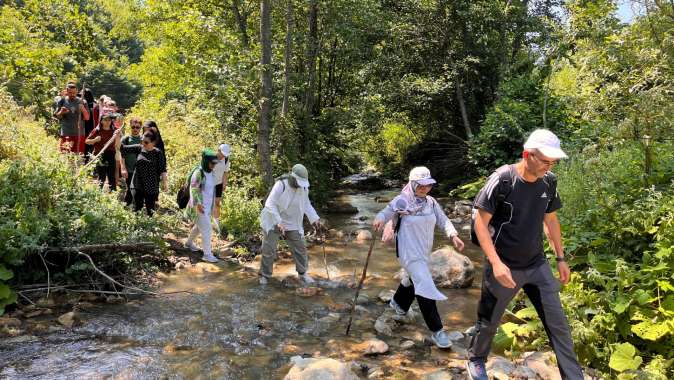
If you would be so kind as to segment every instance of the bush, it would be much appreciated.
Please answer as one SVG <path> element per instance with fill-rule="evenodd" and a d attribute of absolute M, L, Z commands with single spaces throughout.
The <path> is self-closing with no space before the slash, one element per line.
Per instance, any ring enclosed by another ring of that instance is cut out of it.
<path fill-rule="evenodd" d="M 8 95 L 0 93 L 0 100 L 6 107 L 0 118 L 0 133 L 7 137 L 0 142 L 0 151 L 2 155 L 0 163 L 0 315 L 5 306 L 16 301 L 15 295 L 9 290 L 7 281 L 11 279 L 16 283 L 41 279 L 42 271 L 21 270 L 13 277 L 11 268 L 21 265 L 38 251 L 48 246 L 67 247 L 87 244 L 132 242 L 159 239 L 160 226 L 155 219 L 150 219 L 132 212 L 116 199 L 116 194 L 103 194 L 87 173 L 77 175 L 76 156 L 58 153 L 56 140 L 46 134 L 43 128 L 24 110 L 15 105 Z M 73 260 L 64 266 L 64 272 L 78 264 L 79 260 Z M 120 264 L 125 256 L 119 255 Z M 120 265 L 119 269 L 123 271 L 124 265 Z"/>

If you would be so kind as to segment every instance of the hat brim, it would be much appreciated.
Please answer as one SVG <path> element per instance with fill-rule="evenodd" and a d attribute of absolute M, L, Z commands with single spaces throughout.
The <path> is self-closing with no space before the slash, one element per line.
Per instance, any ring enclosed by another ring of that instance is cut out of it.
<path fill-rule="evenodd" d="M 556 159 L 564 159 L 569 157 L 560 149 L 551 147 L 540 147 L 536 149 L 540 152 L 540 153 L 549 158 Z"/>
<path fill-rule="evenodd" d="M 306 188 L 310 187 L 310 184 L 308 180 L 300 177 L 294 173 L 291 173 L 291 174 L 296 180 L 299 186 L 302 187 Z"/>
<path fill-rule="evenodd" d="M 419 183 L 418 184 L 423 186 L 428 185 L 434 184 L 437 182 L 432 178 L 427 178 L 423 179 L 417 180 L 415 182 Z"/>

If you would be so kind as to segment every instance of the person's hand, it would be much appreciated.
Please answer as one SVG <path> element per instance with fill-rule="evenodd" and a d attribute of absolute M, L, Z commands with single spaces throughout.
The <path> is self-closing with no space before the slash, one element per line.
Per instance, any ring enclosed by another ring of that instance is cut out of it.
<path fill-rule="evenodd" d="M 70 112 L 69 108 L 62 106 L 60 110 L 59 111 L 60 114 L 65 114 Z"/>
<path fill-rule="evenodd" d="M 559 279 L 562 284 L 565 285 L 569 282 L 570 278 L 570 269 L 568 265 L 569 264 L 564 261 L 560 262 L 557 262 L 557 267 L 559 274 L 560 278 Z"/>
<path fill-rule="evenodd" d="M 460 252 L 462 252 L 465 246 L 463 241 L 457 236 L 453 236 L 452 238 L 452 242 L 455 248 Z"/>
<path fill-rule="evenodd" d="M 378 231 L 382 230 L 385 224 L 385 223 L 383 220 L 375 218 L 372 225 L 374 230 L 377 231 Z"/>
<path fill-rule="evenodd" d="M 313 223 L 315 230 L 320 232 L 324 227 L 320 219 Z"/>
<path fill-rule="evenodd" d="M 102 139 L 101 136 L 98 136 L 94 138 L 93 141 L 95 143 L 99 143 L 101 140 Z"/>
<path fill-rule="evenodd" d="M 121 172 L 121 176 L 125 179 L 129 178 L 128 177 L 128 171 L 126 169 L 122 169 Z"/>
<path fill-rule="evenodd" d="M 204 214 L 204 208 L 202 204 L 197 204 L 197 209 L 198 213 L 203 214 Z"/>
<path fill-rule="evenodd" d="M 278 228 L 281 234 L 281 235 L 285 235 L 285 229 L 281 223 L 279 223 L 278 225 L 277 223 L 277 228 Z"/>
<path fill-rule="evenodd" d="M 500 261 L 497 263 L 492 265 L 494 276 L 499 283 L 503 286 L 511 289 L 515 288 L 516 284 L 512 278 L 511 272 L 507 266 Z"/>

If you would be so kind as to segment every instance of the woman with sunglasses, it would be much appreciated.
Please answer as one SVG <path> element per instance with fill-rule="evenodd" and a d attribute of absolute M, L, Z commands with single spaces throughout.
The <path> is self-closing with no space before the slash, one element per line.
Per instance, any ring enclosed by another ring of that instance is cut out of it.
<path fill-rule="evenodd" d="M 117 155 L 121 142 L 118 130 L 114 128 L 112 122 L 113 116 L 109 113 L 101 115 L 100 123 L 87 137 L 85 141 L 86 145 L 93 145 L 93 152 L 94 156 L 101 154 L 100 158 L 96 164 L 96 171 L 101 189 L 102 189 L 107 178 L 109 188 L 111 192 L 116 190 L 117 181 L 115 175 L 118 163 Z M 108 143 L 111 139 L 115 140 L 109 144 Z M 105 146 L 105 151 L 101 152 Z"/>
<path fill-rule="evenodd" d="M 463 250 L 464 245 L 452 223 L 434 198 L 427 195 L 435 181 L 426 167 L 416 167 L 410 171 L 408 184 L 402 189 L 401 194 L 394 198 L 386 208 L 377 214 L 373 224 L 374 230 L 381 230 L 386 225 L 385 236 L 396 230 L 396 254 L 400 263 L 406 274 L 389 304 L 399 316 L 406 315 L 415 297 L 427 326 L 432 333 L 431 339 L 439 348 L 446 348 L 451 345 L 448 335 L 443 329 L 443 325 L 436 306 L 436 300 L 444 300 L 448 299 L 435 286 L 429 267 L 429 257 L 433 246 L 435 226 L 439 227 L 450 239 L 457 250 Z"/>
<path fill-rule="evenodd" d="M 125 199 L 126 205 L 129 206 L 133 203 L 133 196 L 131 190 L 131 180 L 133 177 L 138 154 L 142 147 L 140 146 L 142 139 L 141 131 L 142 121 L 136 117 L 130 119 L 131 134 L 124 137 L 121 142 L 121 149 L 123 158 L 122 163 L 122 176 L 125 176 L 127 188 L 126 190 Z M 126 148 L 132 146 L 138 146 L 137 150 L 131 150 Z"/>
<path fill-rule="evenodd" d="M 135 211 L 140 211 L 145 206 L 147 214 L 151 217 L 154 211 L 159 194 L 159 187 L 161 181 L 161 187 L 165 192 L 168 188 L 166 172 L 166 162 L 162 153 L 156 146 L 157 139 L 157 135 L 149 131 L 143 134 L 142 143 L 142 148 L 137 157 L 134 173 L 132 179 L 132 187 L 134 195 Z"/>
<path fill-rule="evenodd" d="M 205 149 L 202 153 L 202 158 L 200 166 L 193 170 L 189 180 L 190 186 L 190 198 L 187 208 L 187 214 L 193 222 L 194 225 L 188 238 L 184 246 L 195 252 L 199 250 L 194 241 L 199 233 L 201 234 L 203 253 L 203 261 L 216 262 L 219 260 L 213 255 L 211 248 L 211 218 L 215 195 L 215 179 L 213 174 L 213 170 L 218 162 L 217 154 L 209 149 Z"/>

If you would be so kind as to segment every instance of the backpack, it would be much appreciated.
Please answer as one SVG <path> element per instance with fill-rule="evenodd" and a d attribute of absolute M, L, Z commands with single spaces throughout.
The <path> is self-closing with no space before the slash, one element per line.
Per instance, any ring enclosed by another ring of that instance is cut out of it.
<path fill-rule="evenodd" d="M 184 209 L 189 202 L 190 196 L 190 186 L 191 178 L 196 170 L 200 170 L 202 177 L 204 176 L 203 169 L 199 166 L 197 166 L 191 170 L 188 175 L 186 180 L 180 188 L 177 193 L 176 199 L 179 209 Z"/>
<path fill-rule="evenodd" d="M 509 195 L 513 188 L 511 181 L 510 169 L 510 165 L 506 165 L 496 170 L 499 176 L 499 182 L 497 186 L 497 206 L 494 215 L 502 213 L 504 209 L 505 200 Z M 480 246 L 475 229 L 475 215 L 477 211 L 476 203 L 477 199 L 477 195 L 473 203 L 471 219 L 471 228 L 470 232 L 471 242 L 477 246 Z M 556 177 L 550 173 L 548 171 L 543 178 L 544 183 L 546 184 L 548 189 L 547 192 L 550 193 L 552 188 L 556 194 Z M 551 197 L 548 201 L 550 202 Z"/>

